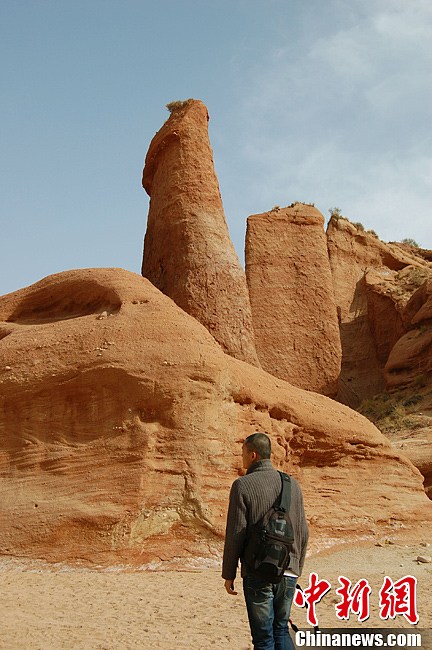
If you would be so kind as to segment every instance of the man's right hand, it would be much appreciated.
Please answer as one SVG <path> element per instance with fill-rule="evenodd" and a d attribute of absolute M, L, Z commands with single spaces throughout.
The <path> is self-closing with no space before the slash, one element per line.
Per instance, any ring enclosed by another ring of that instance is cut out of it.
<path fill-rule="evenodd" d="M 225 588 L 228 594 L 231 595 L 237 595 L 238 591 L 237 593 L 234 589 L 234 580 L 225 580 Z"/>

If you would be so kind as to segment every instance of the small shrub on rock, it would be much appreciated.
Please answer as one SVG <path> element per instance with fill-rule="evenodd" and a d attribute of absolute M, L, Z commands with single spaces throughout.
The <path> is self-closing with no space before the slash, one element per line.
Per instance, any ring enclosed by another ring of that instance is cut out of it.
<path fill-rule="evenodd" d="M 401 240 L 401 243 L 417 248 L 420 248 L 419 244 L 413 239 L 411 238 L 405 238 Z"/>

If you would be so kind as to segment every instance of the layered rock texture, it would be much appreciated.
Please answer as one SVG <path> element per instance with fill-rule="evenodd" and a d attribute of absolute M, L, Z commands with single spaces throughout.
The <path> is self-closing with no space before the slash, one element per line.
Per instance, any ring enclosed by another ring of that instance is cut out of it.
<path fill-rule="evenodd" d="M 170 104 L 171 116 L 152 140 L 146 158 L 143 176 L 143 186 L 151 198 L 144 248 L 142 274 L 186 312 L 203 324 L 227 353 L 241 360 L 258 365 L 254 342 L 250 306 L 245 276 L 230 238 L 225 218 L 208 135 L 208 113 L 204 103 L 194 100 Z"/>
<path fill-rule="evenodd" d="M 402 318 L 409 331 L 399 338 L 391 350 L 385 365 L 385 376 L 388 386 L 392 388 L 428 380 L 432 383 L 432 268 L 425 280 L 423 275 L 417 270 L 417 276 L 424 280 L 420 286 L 411 296 L 402 312 Z"/>
<path fill-rule="evenodd" d="M 424 478 L 424 486 L 427 496 L 432 500 L 432 411 L 430 416 L 417 416 L 416 428 L 412 429 L 403 428 L 391 431 L 388 436 L 395 448 L 410 459 L 413 464 L 419 469 Z"/>
<path fill-rule="evenodd" d="M 423 373 L 430 373 L 432 365 L 432 321 L 428 315 L 428 282 L 432 277 L 432 265 L 425 252 L 406 245 L 394 243 L 384 244 L 372 233 L 365 232 L 360 224 L 353 224 L 343 218 L 331 218 L 327 230 L 328 248 L 336 301 L 339 317 L 342 348 L 342 368 L 340 377 L 338 399 L 355 408 L 364 400 L 372 397 L 387 387 L 403 386 Z"/>
<path fill-rule="evenodd" d="M 100 563 L 144 563 L 217 554 L 223 537 L 229 487 L 239 470 L 242 438 L 255 430 L 267 431 L 272 439 L 276 465 L 289 471 L 301 481 L 312 532 L 312 549 L 344 540 L 353 541 L 377 534 L 430 530 L 431 506 L 423 491 L 420 473 L 404 456 L 399 454 L 367 419 L 326 397 L 302 390 L 225 354 L 206 329 L 140 276 L 117 269 L 90 269 L 53 275 L 28 288 L 0 298 L 0 485 L 2 504 L 0 511 L 0 553 L 60 560 L 87 560 Z"/>
<path fill-rule="evenodd" d="M 296 203 L 286 208 L 276 208 L 269 212 L 248 217 L 246 240 L 246 273 L 252 310 L 256 349 L 262 368 L 273 375 L 302 388 L 334 396 L 337 392 L 337 383 L 341 367 L 341 350 L 339 328 L 322 214 L 312 205 Z"/>

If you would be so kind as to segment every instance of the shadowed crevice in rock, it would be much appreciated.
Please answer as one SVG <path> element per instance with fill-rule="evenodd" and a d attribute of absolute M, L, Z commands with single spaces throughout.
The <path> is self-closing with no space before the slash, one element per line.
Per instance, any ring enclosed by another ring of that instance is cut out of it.
<path fill-rule="evenodd" d="M 72 279 L 59 281 L 58 285 L 46 284 L 43 280 L 36 284 L 31 292 L 27 293 L 7 318 L 6 322 L 28 325 L 34 325 L 78 318 L 85 316 L 106 312 L 110 314 L 117 313 L 121 307 L 121 299 L 116 292 L 100 285 L 96 281 L 82 279 L 76 280 Z"/>
<path fill-rule="evenodd" d="M 342 365 L 337 399 L 354 408 L 383 390 L 385 386 L 394 388 L 412 380 L 427 364 L 424 344 L 418 356 L 414 348 L 408 352 L 413 336 L 407 331 L 413 328 L 415 306 L 409 299 L 419 290 L 414 301 L 416 306 L 423 301 L 419 288 L 432 274 L 432 265 L 421 252 L 411 246 L 397 243 L 383 243 L 371 232 L 365 232 L 360 224 L 353 224 L 346 219 L 331 217 L 327 230 L 327 241 L 336 302 L 339 317 L 342 348 Z M 411 353 L 411 372 L 402 372 L 401 368 L 406 368 Z"/>

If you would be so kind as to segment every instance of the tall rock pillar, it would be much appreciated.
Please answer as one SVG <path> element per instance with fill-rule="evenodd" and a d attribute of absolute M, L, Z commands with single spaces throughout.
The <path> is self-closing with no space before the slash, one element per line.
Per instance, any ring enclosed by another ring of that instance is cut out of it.
<path fill-rule="evenodd" d="M 341 349 L 338 322 L 322 214 L 311 205 L 296 203 L 289 207 L 248 217 L 246 241 L 246 273 L 251 302 L 256 348 L 261 365 L 266 371 L 299 387 L 332 396 L 337 393 L 337 382 L 341 366 Z"/>
<path fill-rule="evenodd" d="M 202 101 L 188 100 L 169 105 L 171 116 L 154 137 L 147 153 L 143 175 L 143 187 L 151 198 L 144 247 L 142 275 L 147 278 L 160 290 L 175 301 L 177 305 L 204 325 L 227 353 L 236 358 L 259 366 L 254 343 L 251 312 L 245 275 L 230 238 L 225 217 L 208 134 L 208 112 Z"/>

